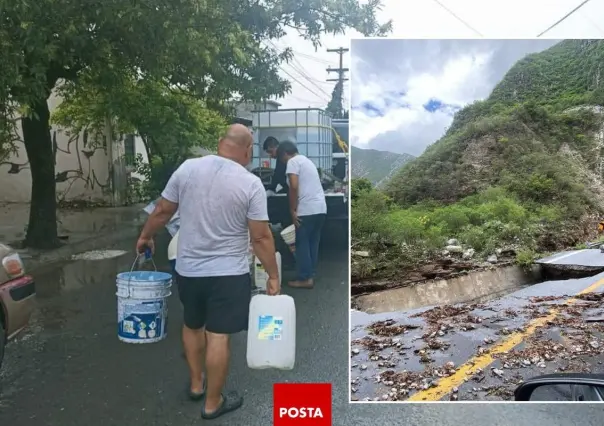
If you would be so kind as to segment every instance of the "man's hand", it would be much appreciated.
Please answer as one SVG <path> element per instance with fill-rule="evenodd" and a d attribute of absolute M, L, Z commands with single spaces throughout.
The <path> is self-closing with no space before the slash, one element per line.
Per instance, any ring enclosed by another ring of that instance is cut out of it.
<path fill-rule="evenodd" d="M 291 211 L 291 214 L 292 222 L 297 229 L 300 225 L 300 222 L 298 218 L 297 213 L 296 211 Z"/>
<path fill-rule="evenodd" d="M 266 288 L 267 295 L 276 295 L 280 294 L 280 280 L 277 278 L 269 278 L 267 281 L 267 290 Z"/>
<path fill-rule="evenodd" d="M 178 208 L 178 204 L 170 201 L 162 197 L 160 197 L 157 202 L 154 210 L 150 215 L 145 224 L 136 245 L 137 254 L 143 254 L 147 248 L 154 254 L 154 243 L 152 237 L 156 234 L 158 230 L 165 226 L 174 215 Z M 178 184 L 176 179 L 181 168 L 179 168 L 171 177 L 168 186 L 172 185 L 173 186 Z M 172 188 L 172 192 L 176 192 L 176 188 Z"/>
<path fill-rule="evenodd" d="M 153 255 L 154 253 L 154 242 L 152 238 L 148 238 L 144 237 L 141 235 L 138 240 L 136 246 L 136 250 L 137 254 L 142 254 L 148 249 L 150 250 Z"/>

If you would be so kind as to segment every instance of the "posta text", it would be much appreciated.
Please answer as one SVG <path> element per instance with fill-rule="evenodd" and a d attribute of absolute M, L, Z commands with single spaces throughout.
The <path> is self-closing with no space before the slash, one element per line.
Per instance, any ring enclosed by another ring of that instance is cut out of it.
<path fill-rule="evenodd" d="M 332 387 L 330 383 L 288 383 L 286 384 L 274 384 L 273 389 L 273 399 L 274 403 L 273 412 L 273 426 L 301 426 L 305 425 L 322 426 L 332 426 Z"/>
<path fill-rule="evenodd" d="M 321 408 L 317 407 L 317 408 L 310 407 L 300 408 L 291 407 L 293 408 L 279 408 L 279 417 L 300 418 L 323 418 L 323 414 Z"/>

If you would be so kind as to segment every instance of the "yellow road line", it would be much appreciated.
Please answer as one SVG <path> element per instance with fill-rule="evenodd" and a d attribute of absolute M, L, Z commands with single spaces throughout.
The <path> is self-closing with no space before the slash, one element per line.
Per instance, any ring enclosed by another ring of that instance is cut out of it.
<path fill-rule="evenodd" d="M 508 352 L 521 343 L 527 338 L 535 333 L 536 329 L 545 325 L 556 318 L 560 313 L 558 309 L 552 309 L 547 316 L 538 318 L 530 322 L 528 326 L 524 331 L 513 333 L 499 343 L 489 348 L 489 353 L 473 357 L 459 367 L 453 375 L 441 379 L 436 387 L 420 391 L 409 397 L 407 401 L 438 401 L 464 383 L 466 378 L 470 377 L 480 369 L 484 370 L 495 361 L 494 355 Z M 577 294 L 580 295 L 593 292 L 604 284 L 603 278 Z M 566 301 L 567 304 L 572 304 L 580 300 L 573 297 Z"/>

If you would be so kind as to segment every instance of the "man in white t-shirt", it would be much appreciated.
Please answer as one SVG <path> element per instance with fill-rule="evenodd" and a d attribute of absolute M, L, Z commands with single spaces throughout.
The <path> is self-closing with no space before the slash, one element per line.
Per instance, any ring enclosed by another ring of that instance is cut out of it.
<path fill-rule="evenodd" d="M 253 139 L 248 129 L 241 125 L 232 125 L 219 143 L 218 154 L 187 160 L 173 173 L 154 210 L 147 220 L 137 243 L 137 252 L 141 253 L 147 248 L 154 248 L 152 237 L 167 223 L 177 210 L 181 216 L 175 267 L 176 283 L 184 311 L 183 342 L 190 373 L 189 397 L 194 400 L 203 400 L 202 419 L 213 419 L 240 407 L 244 401 L 237 393 L 225 394 L 223 390 L 228 370 L 230 335 L 247 329 L 251 291 L 249 260 L 249 243 L 251 238 L 255 255 L 259 258 L 268 274 L 267 294 L 279 294 L 280 288 L 273 236 L 268 223 L 266 192 L 259 178 L 245 169 L 251 158 Z"/>
<path fill-rule="evenodd" d="M 319 247 L 321 234 L 327 211 L 325 196 L 318 171 L 314 163 L 303 155 L 299 154 L 296 145 L 290 141 L 284 141 L 279 144 L 278 151 L 278 159 L 286 163 L 286 171 L 289 187 L 289 203 L 292 220 L 296 228 L 295 252 L 297 275 L 296 280 L 288 283 L 291 287 L 313 289 L 318 259 Z"/>

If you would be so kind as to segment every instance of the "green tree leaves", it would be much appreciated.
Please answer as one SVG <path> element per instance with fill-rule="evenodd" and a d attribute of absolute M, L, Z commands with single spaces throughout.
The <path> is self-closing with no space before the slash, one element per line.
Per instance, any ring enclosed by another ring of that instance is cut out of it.
<path fill-rule="evenodd" d="M 270 0 L 263 2 L 240 0 L 50 0 L 0 0 L 0 117 L 0 156 L 6 157 L 15 147 L 9 136 L 15 127 L 11 119 L 21 104 L 37 113 L 23 122 L 24 140 L 32 172 L 32 211 L 26 239 L 29 245 L 44 247 L 58 244 L 56 229 L 55 171 L 49 129 L 47 100 L 57 85 L 72 104 L 54 118 L 59 122 L 77 127 L 97 127 L 99 117 L 107 112 L 119 121 L 119 126 L 134 127 L 156 144 L 151 149 L 163 155 L 166 144 L 180 151 L 182 140 L 193 140 L 195 144 L 206 144 L 222 124 L 208 109 L 219 109 L 231 98 L 257 101 L 289 92 L 290 83 L 279 76 L 279 65 L 291 52 L 278 53 L 263 45 L 261 41 L 282 37 L 287 29 L 295 28 L 301 36 L 319 46 L 321 33 L 341 33 L 347 28 L 353 28 L 366 35 L 384 35 L 391 29 L 391 23 L 379 24 L 375 15 L 381 4 L 379 0 L 372 0 L 362 5 L 353 0 Z M 85 94 L 91 98 L 80 99 Z"/>
<path fill-rule="evenodd" d="M 343 103 L 343 85 L 339 80 L 335 86 L 332 92 L 332 96 L 327 106 L 326 111 L 330 114 L 332 118 L 340 119 L 345 118 L 345 109 Z"/>

